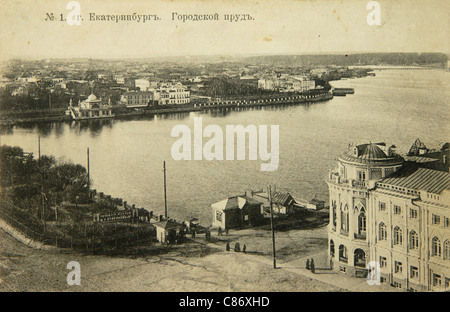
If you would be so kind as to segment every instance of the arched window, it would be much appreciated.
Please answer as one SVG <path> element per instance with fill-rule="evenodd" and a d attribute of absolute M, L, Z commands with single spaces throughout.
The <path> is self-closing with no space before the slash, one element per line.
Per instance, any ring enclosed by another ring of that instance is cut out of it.
<path fill-rule="evenodd" d="M 336 216 L 337 218 L 336 211 L 336 202 L 334 199 L 332 202 L 332 222 L 334 223 L 332 223 L 335 228 L 336 226 Z"/>
<path fill-rule="evenodd" d="M 354 252 L 354 265 L 360 267 L 365 268 L 366 266 L 366 260 L 365 253 L 362 249 L 357 248 Z"/>
<path fill-rule="evenodd" d="M 348 256 L 347 249 L 344 245 L 340 245 L 339 248 L 339 261 L 347 263 L 348 261 Z"/>
<path fill-rule="evenodd" d="M 394 245 L 402 245 L 402 231 L 397 225 L 394 229 Z"/>
<path fill-rule="evenodd" d="M 437 237 L 433 237 L 432 242 L 432 256 L 435 256 L 440 257 L 441 255 L 441 245 L 440 241 Z"/>
<path fill-rule="evenodd" d="M 345 205 L 343 210 L 341 207 L 341 230 L 348 232 L 348 207 L 349 206 Z"/>
<path fill-rule="evenodd" d="M 447 239 L 444 243 L 444 259 L 449 260 L 450 260 L 450 241 L 448 240 Z"/>
<path fill-rule="evenodd" d="M 335 252 L 335 248 L 334 241 L 332 240 L 330 240 L 330 253 L 331 257 L 334 257 Z"/>
<path fill-rule="evenodd" d="M 358 216 L 358 233 L 361 234 L 365 234 L 366 232 L 366 217 L 364 208 L 362 208 L 360 214 Z"/>
<path fill-rule="evenodd" d="M 382 221 L 379 226 L 379 238 L 380 242 L 382 240 L 386 240 L 387 238 L 387 231 L 386 226 Z"/>
<path fill-rule="evenodd" d="M 412 249 L 417 249 L 419 247 L 418 244 L 418 234 L 413 230 L 412 230 L 409 235 L 409 248 Z"/>

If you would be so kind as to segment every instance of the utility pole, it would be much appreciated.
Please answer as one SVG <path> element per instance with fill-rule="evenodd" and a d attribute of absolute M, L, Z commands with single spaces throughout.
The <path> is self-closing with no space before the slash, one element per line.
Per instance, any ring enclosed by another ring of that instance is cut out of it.
<path fill-rule="evenodd" d="M 270 205 L 270 207 L 271 225 L 273 250 L 273 266 L 275 270 L 276 268 L 276 258 L 275 239 L 274 225 L 273 214 L 273 207 L 272 196 L 271 187 L 269 184 L 268 188 L 268 192 Z"/>
<path fill-rule="evenodd" d="M 88 193 L 90 190 L 90 163 L 89 150 L 89 146 L 87 149 L 87 176 L 88 180 L 87 183 L 88 189 Z"/>
<path fill-rule="evenodd" d="M 41 151 L 40 136 L 38 136 L 38 160 L 39 168 L 41 172 L 41 188 L 42 208 L 42 214 L 41 218 L 43 223 L 43 232 L 45 236 L 46 227 L 45 220 L 45 206 L 44 187 L 44 171 L 42 167 L 41 156 Z"/>
<path fill-rule="evenodd" d="M 166 163 L 164 160 L 163 164 L 164 176 L 164 192 L 165 208 L 165 217 L 167 220 L 168 216 L 167 201 L 166 181 Z"/>

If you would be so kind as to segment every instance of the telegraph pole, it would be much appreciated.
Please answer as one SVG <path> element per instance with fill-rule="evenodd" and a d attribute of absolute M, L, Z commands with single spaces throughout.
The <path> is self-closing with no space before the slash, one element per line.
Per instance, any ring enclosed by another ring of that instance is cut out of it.
<path fill-rule="evenodd" d="M 164 160 L 163 164 L 164 176 L 164 192 L 165 208 L 165 217 L 167 220 L 168 216 L 167 201 L 166 181 L 166 163 Z"/>
<path fill-rule="evenodd" d="M 271 227 L 272 235 L 272 242 L 273 252 L 272 250 L 273 256 L 273 266 L 275 270 L 276 268 L 276 258 L 275 239 L 274 223 L 273 216 L 273 207 L 272 196 L 271 187 L 269 184 L 268 189 L 268 191 L 270 206 Z"/>
<path fill-rule="evenodd" d="M 89 146 L 87 149 L 87 175 L 88 181 L 87 180 L 88 189 L 88 193 L 90 190 L 90 165 Z"/>
<path fill-rule="evenodd" d="M 42 167 L 41 158 L 41 151 L 40 136 L 38 136 L 38 162 L 41 173 L 41 188 L 42 208 L 42 214 L 41 218 L 43 223 L 43 233 L 45 234 L 46 229 L 45 218 L 45 211 L 44 184 L 44 171 Z"/>

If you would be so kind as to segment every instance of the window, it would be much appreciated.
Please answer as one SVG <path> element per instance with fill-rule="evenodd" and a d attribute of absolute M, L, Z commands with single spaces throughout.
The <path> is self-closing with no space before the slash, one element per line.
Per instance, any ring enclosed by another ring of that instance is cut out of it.
<path fill-rule="evenodd" d="M 361 181 L 365 181 L 365 172 L 363 171 L 359 171 L 358 174 L 358 180 Z"/>
<path fill-rule="evenodd" d="M 401 207 L 397 205 L 394 205 L 394 214 L 399 215 L 401 214 Z"/>
<path fill-rule="evenodd" d="M 216 211 L 216 220 L 218 221 L 222 221 L 222 212 L 220 211 Z"/>
<path fill-rule="evenodd" d="M 444 259 L 446 260 L 450 260 L 450 241 L 448 240 L 447 239 L 444 243 Z"/>
<path fill-rule="evenodd" d="M 361 212 L 358 217 L 358 224 L 359 234 L 365 234 L 366 230 L 366 218 L 364 210 L 365 209 L 361 209 Z"/>
<path fill-rule="evenodd" d="M 432 256 L 440 257 L 441 255 L 441 245 L 440 240 L 436 237 L 435 236 L 432 240 Z"/>
<path fill-rule="evenodd" d="M 387 232 L 386 225 L 384 223 L 380 223 L 379 228 L 379 240 L 386 240 L 387 238 Z"/>
<path fill-rule="evenodd" d="M 380 268 L 386 268 L 387 266 L 387 261 L 386 257 L 384 257 L 380 256 Z"/>
<path fill-rule="evenodd" d="M 433 274 L 433 286 L 440 287 L 441 287 L 441 276 L 437 274 Z"/>
<path fill-rule="evenodd" d="M 394 228 L 394 245 L 402 245 L 402 231 L 398 226 Z"/>
<path fill-rule="evenodd" d="M 450 227 L 450 218 L 444 217 L 444 227 Z"/>
<path fill-rule="evenodd" d="M 344 208 L 343 211 L 341 206 L 341 228 L 343 231 L 348 232 L 348 207 L 346 204 Z"/>
<path fill-rule="evenodd" d="M 413 229 L 410 233 L 410 244 L 409 248 L 412 249 L 417 249 L 418 247 L 418 235 Z"/>
<path fill-rule="evenodd" d="M 385 211 L 386 209 L 386 204 L 383 202 L 379 202 L 379 210 L 381 211 Z"/>
<path fill-rule="evenodd" d="M 450 278 L 445 278 L 445 287 L 446 289 L 450 288 Z"/>
<path fill-rule="evenodd" d="M 433 214 L 432 217 L 432 224 L 435 225 L 439 225 L 440 223 L 440 216 L 438 215 Z"/>
<path fill-rule="evenodd" d="M 410 209 L 410 218 L 413 219 L 417 219 L 418 215 L 417 209 L 411 208 Z"/>
<path fill-rule="evenodd" d="M 418 268 L 413 266 L 411 266 L 410 269 L 410 278 L 416 279 L 417 277 L 418 279 Z"/>
<path fill-rule="evenodd" d="M 394 265 L 395 273 L 402 273 L 402 263 L 398 261 L 395 261 L 395 267 Z"/>

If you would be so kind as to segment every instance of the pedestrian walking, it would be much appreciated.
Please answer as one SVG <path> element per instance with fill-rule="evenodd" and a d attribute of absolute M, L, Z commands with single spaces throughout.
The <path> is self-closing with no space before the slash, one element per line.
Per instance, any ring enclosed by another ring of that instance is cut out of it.
<path fill-rule="evenodd" d="M 229 241 L 226 245 L 226 251 L 230 251 L 230 244 Z"/>
<path fill-rule="evenodd" d="M 308 258 L 306 261 L 306 269 L 309 270 L 310 270 L 310 261 Z"/>
<path fill-rule="evenodd" d="M 312 257 L 310 266 L 311 268 L 311 272 L 314 273 L 315 273 L 315 267 L 314 260 Z"/>
<path fill-rule="evenodd" d="M 238 241 L 235 245 L 235 252 L 240 252 L 240 245 Z"/>
<path fill-rule="evenodd" d="M 246 253 L 246 245 L 244 243 L 243 248 L 243 252 Z"/>

